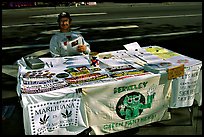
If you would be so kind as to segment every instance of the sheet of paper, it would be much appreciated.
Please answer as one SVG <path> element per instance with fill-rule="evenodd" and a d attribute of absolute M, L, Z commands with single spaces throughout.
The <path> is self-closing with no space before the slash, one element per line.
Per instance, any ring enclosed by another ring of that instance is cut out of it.
<path fill-rule="evenodd" d="M 129 51 L 138 51 L 142 49 L 138 43 L 136 42 L 132 42 L 134 43 L 131 43 L 123 45 L 125 48 L 126 49 Z"/>
<path fill-rule="evenodd" d="M 84 55 L 79 56 L 69 57 L 64 58 L 65 60 L 64 64 L 66 64 L 66 66 L 79 66 L 77 65 L 84 66 L 89 66 L 90 65 L 88 56 Z"/>
<path fill-rule="evenodd" d="M 100 59 L 100 61 L 106 65 L 111 66 L 120 66 L 129 64 L 129 63 L 121 59 L 115 59 L 109 58 L 111 59 Z"/>
<path fill-rule="evenodd" d="M 195 66 L 197 64 L 202 64 L 202 61 L 195 59 L 189 57 L 184 55 L 179 55 L 181 56 L 176 56 L 168 59 L 166 60 L 172 62 L 178 65 L 180 64 L 184 64 L 186 66 L 184 67 Z"/>

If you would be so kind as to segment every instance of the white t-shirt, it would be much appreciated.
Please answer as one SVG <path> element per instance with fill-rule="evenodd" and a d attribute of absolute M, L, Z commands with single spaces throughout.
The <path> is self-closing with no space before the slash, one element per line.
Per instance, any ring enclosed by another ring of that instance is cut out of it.
<path fill-rule="evenodd" d="M 90 45 L 84 39 L 81 34 L 75 32 L 69 31 L 71 32 L 59 32 L 52 36 L 52 37 L 50 41 L 50 52 L 53 57 L 61 57 L 68 56 L 81 55 L 81 53 L 77 51 L 77 45 L 82 45 L 82 44 L 87 46 L 86 51 L 85 50 L 84 54 L 89 54 L 91 50 L 90 49 Z"/>

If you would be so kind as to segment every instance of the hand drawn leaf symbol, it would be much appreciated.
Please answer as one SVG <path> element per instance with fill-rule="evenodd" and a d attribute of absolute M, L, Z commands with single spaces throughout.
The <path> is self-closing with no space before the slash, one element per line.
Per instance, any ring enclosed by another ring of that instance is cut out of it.
<path fill-rule="evenodd" d="M 67 115 L 67 117 L 70 117 L 72 115 L 72 111 L 71 110 L 68 114 L 68 111 L 66 111 Z"/>
<path fill-rule="evenodd" d="M 49 116 L 46 118 L 46 122 L 48 120 Z"/>
<path fill-rule="evenodd" d="M 43 118 L 44 123 L 46 120 L 46 113 Z"/>
<path fill-rule="evenodd" d="M 66 115 L 68 115 L 68 110 L 66 110 Z"/>
<path fill-rule="evenodd" d="M 43 124 L 44 123 L 42 119 L 40 117 L 40 122 L 38 123 Z"/>
<path fill-rule="evenodd" d="M 65 117 L 66 119 L 66 115 L 67 114 L 61 113 L 64 119 Z"/>
<path fill-rule="evenodd" d="M 43 118 L 44 119 L 40 118 L 40 122 L 38 123 L 42 124 L 46 124 L 47 121 L 49 117 L 50 116 L 46 117 L 46 113 Z"/>

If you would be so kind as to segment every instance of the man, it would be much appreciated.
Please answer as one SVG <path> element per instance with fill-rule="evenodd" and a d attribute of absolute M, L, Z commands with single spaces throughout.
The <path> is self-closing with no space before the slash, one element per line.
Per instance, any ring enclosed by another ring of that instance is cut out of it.
<path fill-rule="evenodd" d="M 61 31 L 52 36 L 51 40 L 50 41 L 50 52 L 52 56 L 53 57 L 57 57 L 72 56 L 77 55 L 88 54 L 91 52 L 89 43 L 87 43 L 81 35 L 75 32 L 71 31 L 70 32 L 70 27 L 72 20 L 69 13 L 65 12 L 63 12 L 58 15 L 58 20 L 57 20 L 60 30 Z"/>

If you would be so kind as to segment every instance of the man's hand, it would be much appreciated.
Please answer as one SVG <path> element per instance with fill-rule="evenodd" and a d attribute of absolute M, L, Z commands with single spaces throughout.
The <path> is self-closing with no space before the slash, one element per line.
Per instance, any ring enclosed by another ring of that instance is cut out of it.
<path fill-rule="evenodd" d="M 85 52 L 86 50 L 86 46 L 84 45 L 78 45 L 77 50 L 79 52 Z"/>

